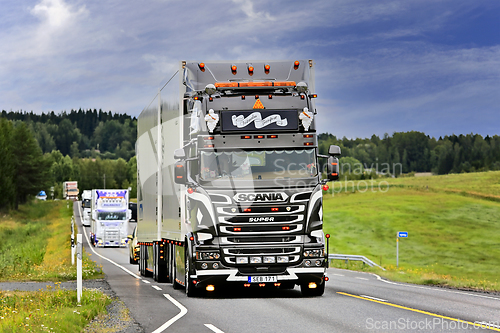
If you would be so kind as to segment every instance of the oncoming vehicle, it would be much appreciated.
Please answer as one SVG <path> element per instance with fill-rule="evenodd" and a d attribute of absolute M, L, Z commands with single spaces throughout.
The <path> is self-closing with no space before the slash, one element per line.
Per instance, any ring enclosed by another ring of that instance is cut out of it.
<path fill-rule="evenodd" d="M 180 62 L 178 69 L 138 117 L 138 135 L 136 147 L 137 164 L 138 214 L 137 237 L 140 248 L 139 268 L 141 275 L 152 275 L 155 281 L 172 282 L 175 288 L 184 287 L 188 296 L 195 296 L 201 291 L 211 292 L 230 284 L 248 288 L 293 288 L 298 284 L 304 296 L 320 296 L 324 293 L 328 263 L 327 238 L 323 231 L 322 200 L 327 181 L 338 180 L 339 146 L 329 146 L 329 156 L 319 155 L 316 128 L 316 115 L 314 79 L 314 62 L 310 60 L 283 61 Z M 319 158 L 326 158 L 325 179 L 319 165 Z"/>

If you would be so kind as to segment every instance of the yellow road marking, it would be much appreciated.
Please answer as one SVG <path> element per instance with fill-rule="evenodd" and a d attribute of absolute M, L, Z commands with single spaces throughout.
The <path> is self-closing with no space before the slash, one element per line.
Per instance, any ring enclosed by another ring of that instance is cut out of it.
<path fill-rule="evenodd" d="M 500 332 L 500 329 L 493 327 L 487 325 L 487 323 L 483 324 L 471 322 L 455 318 L 444 316 L 429 312 L 421 310 L 411 308 L 391 303 L 377 300 L 360 296 L 350 294 L 342 292 L 336 292 L 339 294 L 355 298 L 362 299 L 368 301 L 382 304 L 397 308 L 398 308 L 414 312 L 424 314 L 431 316 L 458 322 L 465 323 L 473 326 Z"/>

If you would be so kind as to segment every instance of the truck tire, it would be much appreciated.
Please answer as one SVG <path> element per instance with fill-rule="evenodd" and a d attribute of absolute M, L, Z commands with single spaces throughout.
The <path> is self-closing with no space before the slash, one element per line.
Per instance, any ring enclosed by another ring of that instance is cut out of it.
<path fill-rule="evenodd" d="M 312 289 L 308 287 L 308 284 L 301 284 L 300 286 L 301 292 L 304 297 L 314 297 L 321 296 L 324 294 L 325 288 L 325 282 L 323 281 L 322 283 L 317 286 L 317 288 Z"/>

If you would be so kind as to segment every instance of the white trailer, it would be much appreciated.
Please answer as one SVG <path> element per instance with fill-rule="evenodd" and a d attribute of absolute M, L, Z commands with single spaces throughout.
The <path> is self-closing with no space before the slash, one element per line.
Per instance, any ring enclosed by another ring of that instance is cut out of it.
<path fill-rule="evenodd" d="M 94 189 L 92 192 L 91 206 L 92 212 L 91 235 L 91 239 L 94 245 L 98 247 L 105 247 L 118 246 L 123 247 L 127 245 L 128 239 L 128 226 L 131 215 L 130 209 L 128 209 L 129 197 L 129 191 L 125 189 Z"/>

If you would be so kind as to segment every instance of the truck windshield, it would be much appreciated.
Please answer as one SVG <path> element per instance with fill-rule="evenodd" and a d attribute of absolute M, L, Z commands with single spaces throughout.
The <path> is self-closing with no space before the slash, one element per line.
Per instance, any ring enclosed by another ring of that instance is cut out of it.
<path fill-rule="evenodd" d="M 202 181 L 211 181 L 219 179 L 227 178 L 249 180 L 266 180 L 284 178 L 309 178 L 317 176 L 316 158 L 314 149 L 303 149 L 299 150 L 277 150 L 255 151 L 225 151 L 221 152 L 207 151 L 201 151 L 201 169 L 200 176 Z"/>
<path fill-rule="evenodd" d="M 91 208 L 91 201 L 88 199 L 84 199 L 82 204 L 83 208 Z"/>
<path fill-rule="evenodd" d="M 98 212 L 97 215 L 98 220 L 107 220 L 111 221 L 118 220 L 126 220 L 126 212 Z"/>

